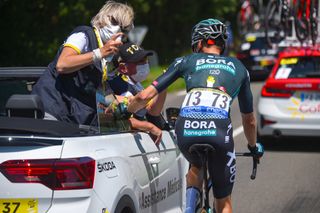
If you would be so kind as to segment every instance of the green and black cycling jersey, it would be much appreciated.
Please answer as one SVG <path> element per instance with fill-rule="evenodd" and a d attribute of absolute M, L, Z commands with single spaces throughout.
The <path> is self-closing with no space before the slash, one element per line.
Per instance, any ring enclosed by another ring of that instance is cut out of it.
<path fill-rule="evenodd" d="M 216 150 L 215 155 L 210 157 L 208 168 L 213 183 L 213 191 L 216 198 L 223 198 L 231 194 L 236 173 L 236 164 L 233 137 L 233 130 L 229 112 L 232 101 L 238 96 L 241 113 L 248 113 L 253 112 L 252 95 L 250 88 L 250 81 L 248 73 L 246 69 L 241 62 L 234 58 L 202 53 L 193 53 L 193 54 L 177 59 L 171 64 L 166 72 L 152 83 L 159 93 L 180 77 L 185 79 L 187 93 L 181 106 L 180 113 L 175 123 L 175 131 L 177 138 L 177 143 L 179 148 L 187 160 L 192 164 L 200 167 L 202 162 L 198 155 L 189 152 L 189 149 L 192 144 L 211 144 Z"/>
<path fill-rule="evenodd" d="M 248 113 L 253 112 L 252 94 L 250 88 L 250 81 L 248 73 L 245 67 L 238 59 L 230 57 L 226 57 L 213 54 L 199 53 L 194 53 L 183 57 L 178 58 L 171 64 L 166 72 L 152 83 L 159 93 L 180 77 L 184 78 L 186 85 L 187 94 L 181 109 L 180 115 L 184 117 L 199 118 L 225 118 L 229 117 L 229 108 L 234 98 L 238 96 L 240 109 L 241 113 Z"/>

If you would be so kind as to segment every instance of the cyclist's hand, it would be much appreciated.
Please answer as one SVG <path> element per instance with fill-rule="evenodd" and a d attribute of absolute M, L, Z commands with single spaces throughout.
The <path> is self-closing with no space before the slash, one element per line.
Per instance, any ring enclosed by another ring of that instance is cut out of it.
<path fill-rule="evenodd" d="M 260 143 L 256 143 L 256 146 L 255 147 L 251 147 L 248 143 L 248 148 L 253 155 L 253 157 L 259 159 L 263 156 L 264 152 L 264 148 L 262 144 Z"/>

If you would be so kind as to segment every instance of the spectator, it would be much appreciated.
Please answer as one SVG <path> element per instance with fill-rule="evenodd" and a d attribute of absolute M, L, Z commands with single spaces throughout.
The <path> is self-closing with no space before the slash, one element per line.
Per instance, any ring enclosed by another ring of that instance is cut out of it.
<path fill-rule="evenodd" d="M 72 123 L 86 125 L 97 126 L 96 99 L 96 91 L 99 87 L 103 86 L 107 78 L 107 67 L 111 60 L 114 54 L 118 53 L 118 48 L 122 43 L 120 40 L 121 36 L 130 31 L 133 27 L 134 12 L 130 6 L 112 1 L 107 1 L 97 14 L 91 21 L 91 26 L 81 26 L 77 27 L 73 30 L 59 50 L 55 58 L 50 64 L 33 89 L 33 93 L 39 95 L 44 103 L 45 113 L 45 119 L 55 119 Z"/>
<path fill-rule="evenodd" d="M 147 77 L 150 71 L 147 57 L 153 54 L 153 52 L 145 50 L 137 45 L 130 42 L 123 44 L 119 49 L 119 54 L 113 59 L 113 63 L 119 74 L 111 80 L 109 81 L 109 85 L 112 92 L 116 95 L 119 102 L 126 102 L 127 104 L 127 99 L 135 95 L 139 92 L 143 90 L 143 86 L 141 84 Z M 154 140 L 157 145 L 160 142 L 162 133 L 161 129 L 165 126 L 160 116 L 161 110 L 163 106 L 158 103 L 163 103 L 162 99 L 165 99 L 167 93 L 163 92 L 157 97 L 145 108 L 132 115 L 129 119 L 130 124 L 133 129 L 136 129 L 149 132 L 151 136 Z"/>

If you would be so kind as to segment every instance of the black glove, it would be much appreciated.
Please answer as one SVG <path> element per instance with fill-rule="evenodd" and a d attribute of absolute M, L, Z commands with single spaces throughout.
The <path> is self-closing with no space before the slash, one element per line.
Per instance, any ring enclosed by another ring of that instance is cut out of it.
<path fill-rule="evenodd" d="M 251 153 L 252 153 L 255 158 L 259 158 L 263 156 L 264 152 L 264 148 L 262 144 L 260 143 L 256 143 L 256 146 L 255 147 L 251 147 L 248 143 L 248 148 Z"/>

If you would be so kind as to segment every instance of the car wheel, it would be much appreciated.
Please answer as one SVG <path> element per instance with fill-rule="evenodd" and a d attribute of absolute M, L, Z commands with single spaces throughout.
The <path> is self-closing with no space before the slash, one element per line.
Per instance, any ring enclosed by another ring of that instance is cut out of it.
<path fill-rule="evenodd" d="M 136 213 L 134 204 L 132 200 L 129 196 L 125 196 L 121 198 L 117 205 L 116 210 L 115 208 L 115 213 Z"/>

